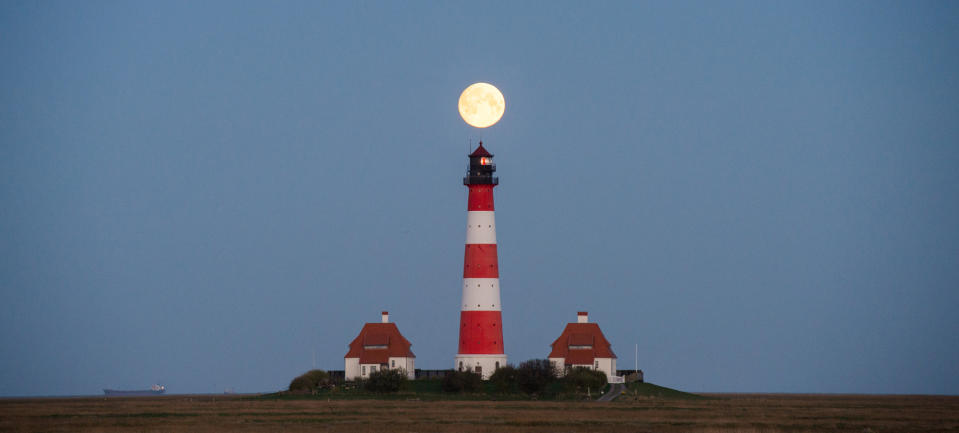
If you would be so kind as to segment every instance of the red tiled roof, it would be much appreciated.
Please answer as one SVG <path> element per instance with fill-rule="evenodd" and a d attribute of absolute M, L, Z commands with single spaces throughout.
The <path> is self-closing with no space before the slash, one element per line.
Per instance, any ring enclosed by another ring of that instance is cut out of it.
<path fill-rule="evenodd" d="M 592 346 L 594 341 L 594 337 L 590 334 L 580 333 L 572 333 L 568 340 L 568 346 Z"/>
<path fill-rule="evenodd" d="M 565 359 L 564 364 L 569 365 L 587 365 L 592 366 L 594 362 L 594 357 L 593 350 L 589 349 L 570 349 Z"/>
<path fill-rule="evenodd" d="M 387 346 L 389 343 L 389 335 L 384 333 L 375 333 L 366 335 L 364 339 L 364 346 Z"/>
<path fill-rule="evenodd" d="M 359 364 L 387 364 L 390 358 L 389 353 L 387 349 L 368 349 L 363 351 L 359 357 Z"/>
<path fill-rule="evenodd" d="M 568 323 L 563 332 L 551 345 L 552 349 L 548 358 L 566 358 L 565 364 L 587 365 L 593 363 L 593 358 L 617 358 L 611 349 L 611 345 L 605 337 L 597 323 Z M 592 349 L 570 349 L 569 346 L 588 346 L 592 344 Z"/>
<path fill-rule="evenodd" d="M 481 141 L 478 147 L 475 151 L 468 156 L 472 157 L 491 157 L 494 155 L 490 154 L 483 146 Z"/>
<path fill-rule="evenodd" d="M 416 358 L 411 349 L 411 343 L 402 336 L 395 323 L 366 323 L 361 330 L 359 335 L 349 344 L 349 351 L 343 358 L 360 358 L 360 364 L 382 364 L 387 363 L 389 357 L 403 357 Z M 384 346 L 388 347 L 384 349 L 365 349 L 364 346 Z"/>

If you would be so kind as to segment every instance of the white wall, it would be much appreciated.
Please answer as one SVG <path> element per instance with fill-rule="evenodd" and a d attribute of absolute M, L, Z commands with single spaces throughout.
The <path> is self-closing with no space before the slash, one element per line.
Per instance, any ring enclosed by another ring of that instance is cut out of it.
<path fill-rule="evenodd" d="M 360 371 L 359 358 L 345 358 L 345 365 L 344 372 L 345 380 L 354 380 L 355 378 L 360 376 Z"/>
<path fill-rule="evenodd" d="M 463 370 L 475 371 L 475 366 L 481 366 L 481 371 L 482 379 L 487 380 L 492 375 L 496 368 L 497 362 L 501 368 L 507 365 L 507 358 L 505 354 L 501 355 L 486 355 L 464 354 L 462 355 L 457 355 L 454 360 L 454 370 L 459 370 L 461 362 L 463 366 Z"/>
<path fill-rule="evenodd" d="M 598 370 L 602 371 L 609 377 L 616 375 L 616 370 L 615 366 L 616 358 L 595 358 L 594 362 L 598 361 L 599 366 Z"/>
<path fill-rule="evenodd" d="M 391 357 L 389 360 L 389 364 L 391 369 L 402 369 L 406 371 L 409 380 L 415 379 L 415 358 L 395 357 L 397 358 Z"/>
<path fill-rule="evenodd" d="M 596 369 L 597 363 L 598 361 L 598 370 L 604 372 L 609 377 L 616 376 L 616 358 L 594 358 L 594 365 L 582 365 L 570 366 L 571 368 L 576 367 L 586 367 L 592 369 Z M 553 363 L 559 377 L 565 376 L 565 358 L 549 358 L 549 362 Z"/>
<path fill-rule="evenodd" d="M 549 358 L 549 360 L 553 366 L 555 372 L 558 377 L 563 377 L 565 374 L 565 366 L 564 364 L 565 358 Z"/>
<path fill-rule="evenodd" d="M 382 367 L 378 364 L 359 364 L 359 358 L 345 358 L 345 365 L 344 372 L 346 380 L 353 380 L 357 378 L 368 378 L 373 369 L 379 371 Z M 407 376 L 410 380 L 415 378 L 415 358 L 390 357 L 388 361 L 388 365 L 392 366 L 395 362 L 395 369 L 403 369 L 407 372 Z M 363 368 L 365 366 L 365 375 Z M 388 367 L 392 370 L 394 367 Z"/>
<path fill-rule="evenodd" d="M 375 371 L 380 371 L 380 364 L 360 364 L 361 376 L 363 378 L 368 378 L 371 373 Z M 363 374 L 364 372 L 365 370 L 365 374 Z"/>

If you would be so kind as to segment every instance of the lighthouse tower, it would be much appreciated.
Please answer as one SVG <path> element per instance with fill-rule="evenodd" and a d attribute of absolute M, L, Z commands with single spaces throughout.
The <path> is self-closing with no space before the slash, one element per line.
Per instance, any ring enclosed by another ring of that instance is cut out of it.
<path fill-rule="evenodd" d="M 463 181 L 469 190 L 468 201 L 467 227 L 463 279 L 463 290 L 458 352 L 455 359 L 455 369 L 473 371 L 482 375 L 483 379 L 488 379 L 497 368 L 506 365 L 507 358 L 504 351 L 502 325 L 494 207 L 493 190 L 498 183 L 498 178 L 494 177 L 495 165 L 492 161 L 493 156 L 480 144 L 469 156 L 469 170 Z"/>

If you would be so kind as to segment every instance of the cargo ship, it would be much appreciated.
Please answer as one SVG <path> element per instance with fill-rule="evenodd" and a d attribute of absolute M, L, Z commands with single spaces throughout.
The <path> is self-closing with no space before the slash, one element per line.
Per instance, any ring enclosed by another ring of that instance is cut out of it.
<path fill-rule="evenodd" d="M 165 387 L 157 384 L 154 384 L 150 389 L 144 390 L 120 390 L 104 389 L 103 391 L 106 396 L 153 396 L 165 394 Z"/>

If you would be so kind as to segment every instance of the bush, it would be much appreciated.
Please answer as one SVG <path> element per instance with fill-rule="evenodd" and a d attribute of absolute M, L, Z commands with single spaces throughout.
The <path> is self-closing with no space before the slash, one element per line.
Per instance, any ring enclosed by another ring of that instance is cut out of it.
<path fill-rule="evenodd" d="M 375 392 L 396 392 L 405 387 L 408 379 L 406 371 L 402 369 L 382 369 L 371 373 L 364 384 L 365 389 Z"/>
<path fill-rule="evenodd" d="M 481 390 L 482 386 L 482 378 L 480 374 L 470 371 L 453 371 L 443 379 L 442 387 L 445 392 L 476 392 Z"/>
<path fill-rule="evenodd" d="M 599 391 L 607 384 L 607 377 L 604 372 L 584 367 L 577 367 L 570 370 L 562 380 L 567 391 L 572 392 L 589 392 Z"/>
<path fill-rule="evenodd" d="M 545 359 L 532 359 L 521 363 L 516 372 L 516 382 L 521 390 L 528 394 L 534 394 L 542 392 L 551 383 L 556 380 L 556 374 L 551 363 Z"/>
<path fill-rule="evenodd" d="M 331 383 L 328 373 L 322 370 L 317 369 L 315 370 L 311 370 L 293 379 L 289 386 L 289 391 L 301 393 L 310 393 L 327 386 Z"/>
<path fill-rule="evenodd" d="M 492 384 L 495 391 L 503 393 L 507 393 L 516 391 L 517 377 L 517 369 L 510 365 L 506 365 L 506 366 L 496 369 L 489 379 L 490 383 Z"/>

